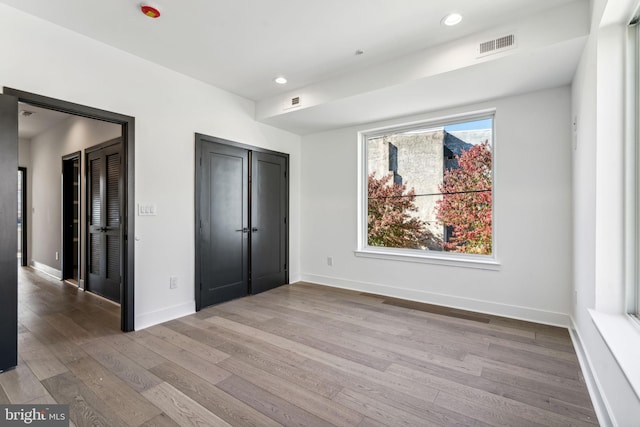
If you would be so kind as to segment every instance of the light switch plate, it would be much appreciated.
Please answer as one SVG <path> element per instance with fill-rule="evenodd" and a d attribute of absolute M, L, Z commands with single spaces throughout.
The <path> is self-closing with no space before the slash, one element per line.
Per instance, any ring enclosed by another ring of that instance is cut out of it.
<path fill-rule="evenodd" d="M 138 215 L 141 216 L 155 216 L 157 212 L 157 208 L 155 204 L 147 204 L 139 203 L 138 206 Z"/>

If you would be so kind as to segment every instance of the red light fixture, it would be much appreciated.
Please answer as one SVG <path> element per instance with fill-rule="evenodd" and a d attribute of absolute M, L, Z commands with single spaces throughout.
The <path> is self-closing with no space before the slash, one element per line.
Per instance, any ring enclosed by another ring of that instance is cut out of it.
<path fill-rule="evenodd" d="M 143 14 L 151 18 L 156 18 L 160 17 L 160 12 L 157 8 L 148 5 L 142 4 L 140 8 Z"/>

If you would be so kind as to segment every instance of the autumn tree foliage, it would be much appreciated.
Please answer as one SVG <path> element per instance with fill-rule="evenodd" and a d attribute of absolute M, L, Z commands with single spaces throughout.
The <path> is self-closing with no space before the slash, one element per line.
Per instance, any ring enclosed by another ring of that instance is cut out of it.
<path fill-rule="evenodd" d="M 425 224 L 417 218 L 411 216 L 411 212 L 416 212 L 417 208 L 414 203 L 416 197 L 413 189 L 407 191 L 406 185 L 400 185 L 391 182 L 393 174 L 389 174 L 380 178 L 376 178 L 375 172 L 368 176 L 368 245 L 401 248 L 418 248 L 426 233 Z"/>
<path fill-rule="evenodd" d="M 453 234 L 444 245 L 445 249 L 449 251 L 478 254 L 492 254 L 492 154 L 487 140 L 483 143 L 476 145 L 456 157 L 458 168 L 449 169 L 445 171 L 443 182 L 439 187 L 439 191 L 443 194 L 443 198 L 436 203 L 436 217 L 444 226 L 453 227 Z"/>

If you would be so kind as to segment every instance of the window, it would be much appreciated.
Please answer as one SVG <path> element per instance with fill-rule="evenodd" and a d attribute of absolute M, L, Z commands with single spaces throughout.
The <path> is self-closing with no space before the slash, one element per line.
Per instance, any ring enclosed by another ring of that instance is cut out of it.
<path fill-rule="evenodd" d="M 361 133 L 362 199 L 361 213 L 360 252 L 383 253 L 429 258 L 480 259 L 495 260 L 493 216 L 493 113 L 483 113 L 433 122 L 428 122 Z"/>

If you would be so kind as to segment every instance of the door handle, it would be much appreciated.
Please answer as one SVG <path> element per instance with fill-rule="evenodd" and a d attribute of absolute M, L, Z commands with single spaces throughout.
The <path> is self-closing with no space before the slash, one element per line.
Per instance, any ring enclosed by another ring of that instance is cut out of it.
<path fill-rule="evenodd" d="M 238 232 L 248 233 L 249 229 L 248 231 L 248 228 L 244 227 L 245 228 L 234 230 Z"/>
<path fill-rule="evenodd" d="M 254 227 L 252 228 L 252 232 L 257 232 L 258 230 L 258 228 Z"/>

